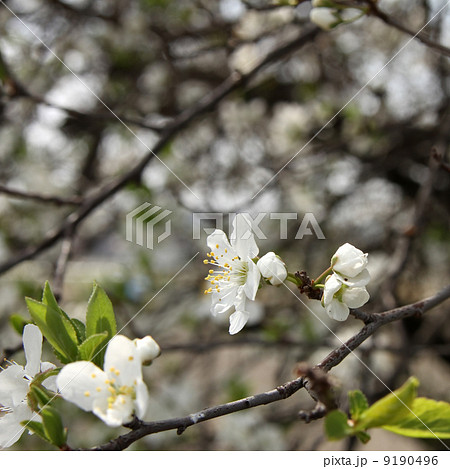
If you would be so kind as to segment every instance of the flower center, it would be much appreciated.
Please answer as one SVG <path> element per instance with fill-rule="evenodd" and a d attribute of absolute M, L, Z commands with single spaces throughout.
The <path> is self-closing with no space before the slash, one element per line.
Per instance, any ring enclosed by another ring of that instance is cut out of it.
<path fill-rule="evenodd" d="M 223 255 L 216 255 L 213 251 L 207 254 L 208 259 L 203 260 L 205 264 L 210 264 L 216 267 L 219 267 L 223 270 L 209 270 L 209 275 L 204 279 L 210 282 L 211 286 L 203 292 L 206 294 L 214 292 L 212 291 L 220 292 L 222 287 L 223 288 L 230 284 L 244 285 L 247 281 L 248 267 L 248 262 L 242 261 L 238 255 L 231 258 L 227 256 L 225 259 Z M 226 248 L 224 253 L 227 253 Z"/>

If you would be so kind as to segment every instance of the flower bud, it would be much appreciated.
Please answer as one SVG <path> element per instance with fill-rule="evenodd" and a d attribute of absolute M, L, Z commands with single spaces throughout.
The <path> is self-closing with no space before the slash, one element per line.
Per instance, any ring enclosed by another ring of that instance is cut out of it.
<path fill-rule="evenodd" d="M 330 30 L 341 22 L 340 18 L 337 17 L 334 9 L 321 7 L 319 8 L 313 8 L 310 13 L 310 20 L 314 23 L 320 27 L 325 30 Z"/>
<path fill-rule="evenodd" d="M 340 247 L 333 256 L 331 260 L 331 266 L 333 271 L 345 277 L 355 277 L 361 273 L 366 267 L 368 263 L 368 254 L 366 254 L 349 243 L 346 243 Z"/>
<path fill-rule="evenodd" d="M 287 271 L 284 262 L 273 252 L 269 252 L 257 261 L 257 266 L 263 277 L 269 280 L 272 285 L 279 285 L 283 283 L 287 276 Z"/>
<path fill-rule="evenodd" d="M 158 357 L 161 353 L 160 347 L 154 339 L 150 336 L 147 336 L 141 339 L 136 339 L 134 340 L 137 351 L 143 365 L 150 364 L 151 361 Z"/>

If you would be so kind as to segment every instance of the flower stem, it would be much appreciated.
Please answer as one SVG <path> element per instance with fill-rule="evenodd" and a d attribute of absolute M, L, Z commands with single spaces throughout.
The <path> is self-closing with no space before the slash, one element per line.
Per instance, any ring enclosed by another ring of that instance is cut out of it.
<path fill-rule="evenodd" d="M 313 281 L 313 286 L 315 287 L 319 287 L 320 282 L 332 271 L 332 267 L 331 266 L 328 268 Z M 322 286 L 321 286 L 322 288 L 324 287 Z"/>
<path fill-rule="evenodd" d="M 300 278 L 297 277 L 293 274 L 288 272 L 286 279 L 286 280 L 291 282 L 293 283 L 297 286 L 302 286 L 303 283 Z"/>

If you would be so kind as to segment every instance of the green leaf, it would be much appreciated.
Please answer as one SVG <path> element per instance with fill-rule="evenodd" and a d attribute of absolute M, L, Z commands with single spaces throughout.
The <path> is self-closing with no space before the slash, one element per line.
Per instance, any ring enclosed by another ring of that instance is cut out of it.
<path fill-rule="evenodd" d="M 108 334 L 105 332 L 99 334 L 95 334 L 89 337 L 80 345 L 78 349 L 79 353 L 79 358 L 82 360 L 92 361 L 99 366 L 102 366 L 102 363 L 99 363 L 100 357 L 101 357 L 102 347 L 106 347 L 108 340 Z"/>
<path fill-rule="evenodd" d="M 43 388 L 37 385 L 31 384 L 29 390 L 30 388 L 29 394 L 30 392 L 37 403 L 38 403 L 40 407 L 44 407 L 45 406 L 52 400 L 52 396 Z"/>
<path fill-rule="evenodd" d="M 78 340 L 79 345 L 80 344 L 85 341 L 86 337 L 86 328 L 85 324 L 81 321 L 75 318 L 72 318 L 71 321 L 73 326 L 74 326 Z"/>
<path fill-rule="evenodd" d="M 410 412 L 413 402 L 416 397 L 419 381 L 414 377 L 410 377 L 403 386 L 379 400 L 362 413 L 355 426 L 355 430 L 365 430 L 369 428 L 378 427 L 395 424 L 405 418 Z"/>
<path fill-rule="evenodd" d="M 352 434 L 352 427 L 350 427 L 348 423 L 348 419 L 346 414 L 339 410 L 334 410 L 326 415 L 325 424 L 325 432 L 329 440 L 338 440 Z"/>
<path fill-rule="evenodd" d="M 382 427 L 386 430 L 409 437 L 418 438 L 431 438 L 450 439 L 450 403 L 424 398 L 418 398 L 413 401 L 412 411 L 399 422 L 394 425 L 386 425 Z"/>
<path fill-rule="evenodd" d="M 43 439 L 48 442 L 51 443 L 51 442 L 48 438 L 45 433 L 43 424 L 41 422 L 33 421 L 22 421 L 21 424 L 23 426 L 30 431 Z"/>
<path fill-rule="evenodd" d="M 112 304 L 105 292 L 98 284 L 94 284 L 94 288 L 91 296 L 89 300 L 86 316 L 86 337 L 88 338 L 94 335 L 106 332 L 107 336 L 105 343 L 111 339 L 116 334 L 117 328 Z M 105 351 L 104 349 L 98 356 L 98 364 L 102 368 Z"/>
<path fill-rule="evenodd" d="M 80 343 L 85 339 L 79 340 L 79 333 L 75 320 L 82 324 L 84 329 L 84 324 L 80 321 L 75 319 L 71 319 L 59 306 L 55 297 L 51 289 L 48 280 L 45 283 L 43 294 L 42 303 L 47 305 L 56 311 L 58 311 L 72 326 L 75 333 L 74 337 L 70 329 L 70 332 L 74 339 L 76 339 L 77 343 Z"/>
<path fill-rule="evenodd" d="M 56 409 L 47 405 L 46 407 L 42 409 L 40 413 L 42 418 L 44 429 L 45 434 L 49 441 L 60 448 L 66 444 L 67 434 L 62 423 L 61 417 Z"/>
<path fill-rule="evenodd" d="M 354 421 L 358 421 L 362 413 L 368 409 L 369 407 L 367 400 L 364 394 L 359 390 L 349 391 L 348 393 L 350 412 L 351 417 Z"/>
<path fill-rule="evenodd" d="M 56 310 L 49 305 L 42 303 L 30 298 L 26 298 L 27 307 L 32 318 L 43 334 L 58 354 L 63 363 L 68 363 L 77 359 L 77 339 L 75 330 L 70 321 L 62 314 L 60 310 Z"/>
<path fill-rule="evenodd" d="M 29 322 L 21 316 L 17 314 L 14 314 L 10 316 L 9 320 L 11 325 L 16 332 L 21 335 L 23 334 L 23 329 Z"/>

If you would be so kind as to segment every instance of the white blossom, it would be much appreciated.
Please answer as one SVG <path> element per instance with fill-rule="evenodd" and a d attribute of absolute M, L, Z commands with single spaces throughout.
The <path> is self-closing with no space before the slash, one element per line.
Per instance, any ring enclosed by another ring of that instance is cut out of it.
<path fill-rule="evenodd" d="M 287 271 L 284 262 L 273 252 L 269 252 L 258 260 L 257 266 L 261 274 L 265 279 L 269 280 L 272 285 L 278 285 L 282 284 L 285 280 L 287 276 Z"/>
<path fill-rule="evenodd" d="M 331 262 L 331 266 L 334 273 L 344 285 L 355 287 L 361 287 L 367 285 L 370 280 L 370 275 L 366 267 L 368 263 L 368 254 L 363 252 L 352 245 L 348 243 L 346 243 L 340 247 L 332 257 Z"/>
<path fill-rule="evenodd" d="M 254 301 L 258 289 L 261 275 L 259 270 L 253 260 L 258 254 L 259 250 L 254 239 L 249 219 L 243 214 L 237 214 L 232 223 L 231 244 L 228 240 L 226 235 L 222 230 L 216 229 L 207 239 L 207 244 L 211 251 L 204 263 L 211 264 L 219 270 L 211 269 L 206 279 L 212 285 L 204 292 L 212 294 L 212 302 L 211 311 L 213 315 L 233 312 L 230 317 L 230 323 L 229 334 L 236 334 L 244 327 L 249 317 L 249 313 L 246 309 L 246 299 Z"/>
<path fill-rule="evenodd" d="M 25 353 L 26 363 L 25 368 L 14 362 L 0 373 L 0 410 L 5 413 L 0 419 L 0 448 L 9 447 L 17 441 L 25 430 L 25 427 L 21 425 L 21 422 L 30 420 L 37 421 L 41 420 L 39 416 L 28 406 L 27 395 L 29 391 L 29 387 L 34 377 L 39 373 L 56 368 L 53 364 L 46 362 L 41 362 L 42 344 L 43 337 L 41 332 L 37 326 L 30 324 L 25 326 L 23 333 L 23 345 Z M 54 384 L 54 378 L 47 378 L 43 383 L 50 389 L 55 389 Z"/>
<path fill-rule="evenodd" d="M 91 411 L 108 425 L 115 427 L 130 422 L 135 414 L 139 418 L 143 418 L 148 404 L 148 390 L 142 378 L 142 363 L 157 357 L 159 353 L 159 347 L 150 336 L 143 339 L 133 341 L 121 335 L 117 335 L 110 341 L 106 350 L 103 371 L 90 361 L 79 361 L 66 365 L 57 376 L 57 383 L 61 396 L 86 411 Z"/>
<path fill-rule="evenodd" d="M 310 20 L 316 24 L 320 27 L 325 30 L 330 30 L 335 26 L 340 23 L 340 19 L 336 15 L 334 8 L 327 8 L 321 7 L 319 8 L 313 8 L 310 13 Z"/>
<path fill-rule="evenodd" d="M 322 304 L 330 317 L 336 320 L 341 321 L 346 320 L 349 314 L 349 308 L 357 308 L 363 306 L 369 299 L 369 294 L 364 286 L 351 286 L 344 284 L 336 274 L 333 274 L 327 277 L 324 288 L 322 300 Z"/>

